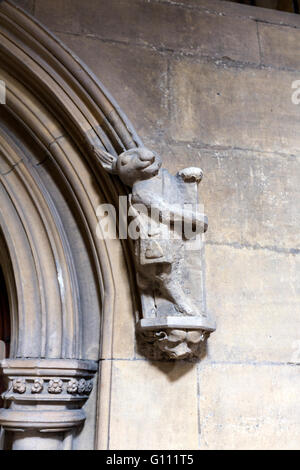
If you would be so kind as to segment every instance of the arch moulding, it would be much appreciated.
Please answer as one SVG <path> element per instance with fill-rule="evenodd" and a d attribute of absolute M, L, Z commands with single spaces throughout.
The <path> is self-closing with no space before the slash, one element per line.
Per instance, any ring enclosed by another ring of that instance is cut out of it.
<path fill-rule="evenodd" d="M 94 436 L 95 447 L 106 448 L 109 413 L 105 403 L 109 394 L 111 361 L 106 361 L 99 372 L 99 360 L 113 357 L 113 320 L 115 312 L 124 309 L 130 310 L 146 344 L 155 344 L 162 353 L 174 358 L 192 355 L 200 342 L 215 328 L 207 315 L 202 290 L 197 288 L 199 312 L 195 313 L 178 293 L 186 281 L 191 285 L 187 265 L 180 265 L 180 258 L 165 259 L 171 245 L 156 240 L 150 245 L 132 246 L 129 242 L 99 237 L 98 206 L 103 203 L 119 205 L 119 196 L 128 194 L 150 207 L 165 204 L 175 199 L 194 203 L 202 173 L 195 169 L 188 169 L 173 177 L 163 170 L 158 157 L 145 149 L 131 124 L 98 80 L 69 49 L 31 17 L 8 0 L 0 2 L 0 78 L 6 86 L 6 103 L 0 106 L 1 121 L 0 128 L 0 261 L 8 287 L 12 331 L 10 355 L 1 361 L 1 373 L 5 380 L 4 408 L 0 410 L 1 440 L 3 448 L 22 449 L 70 449 L 85 421 L 85 407 L 90 406 L 93 414 L 101 420 L 101 435 Z M 147 161 L 158 167 L 150 177 L 134 177 L 141 163 Z M 155 201 L 147 199 L 147 194 L 160 194 L 161 188 L 154 185 L 167 179 L 172 190 Z M 191 211 L 193 223 L 200 222 L 199 232 L 206 231 L 207 221 L 202 213 L 195 222 Z M 191 271 L 199 273 L 199 284 L 203 283 L 201 260 Z M 183 239 L 173 242 L 178 254 L 183 247 Z M 154 279 L 157 285 L 154 290 L 148 288 Z M 130 296 L 123 291 L 129 284 L 131 289 Z M 188 261 L 189 265 L 196 257 L 192 255 Z M 147 190 L 148 181 L 155 184 Z M 129 161 L 130 172 L 124 170 Z M 175 275 L 169 276 L 169 267 Z M 98 389 L 102 397 L 97 400 Z"/>

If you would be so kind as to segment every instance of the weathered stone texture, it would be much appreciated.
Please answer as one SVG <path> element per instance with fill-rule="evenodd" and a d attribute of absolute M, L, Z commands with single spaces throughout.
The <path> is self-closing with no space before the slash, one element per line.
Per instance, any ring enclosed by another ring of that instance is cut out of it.
<path fill-rule="evenodd" d="M 117 361 L 113 366 L 112 396 L 111 407 L 111 430 L 110 449 L 128 449 L 133 450 L 162 449 L 178 450 L 185 449 L 197 449 L 198 445 L 197 388 L 197 372 L 193 364 L 177 363 L 148 363 L 144 361 Z"/>
<path fill-rule="evenodd" d="M 275 64 L 279 67 L 284 67 L 297 70 L 300 70 L 300 52 L 299 48 L 300 38 L 300 29 L 285 27 L 281 27 L 265 24 L 259 24 L 258 27 L 262 56 L 262 63 L 269 66 L 273 66 Z"/>
<path fill-rule="evenodd" d="M 299 416 L 300 412 L 298 394 L 300 383 L 298 368 L 289 366 L 285 367 L 268 365 L 227 365 L 221 364 L 201 368 L 200 375 L 200 390 L 201 442 L 201 449 L 229 449 L 236 450 L 251 449 L 255 450 L 266 449 L 282 450 L 299 449 L 300 431 Z"/>
<path fill-rule="evenodd" d="M 53 30 L 60 31 L 66 30 L 75 33 L 88 32 L 88 28 L 93 29 L 97 35 L 104 31 L 110 38 L 114 34 L 121 35 L 127 41 L 126 35 L 136 37 L 141 27 L 147 22 L 147 14 L 149 19 L 153 18 L 162 26 L 176 28 L 176 32 L 184 32 L 186 28 L 185 16 L 181 14 L 182 10 L 192 13 L 193 17 L 198 18 L 199 13 L 210 14 L 221 17 L 234 18 L 237 22 L 234 28 L 238 28 L 238 22 L 243 19 L 253 19 L 268 23 L 281 24 L 300 27 L 300 20 L 297 15 L 261 8 L 256 8 L 246 5 L 237 5 L 230 1 L 210 0 L 181 0 L 177 2 L 170 0 L 162 0 L 158 2 L 154 0 L 109 0 L 109 9 L 105 1 L 89 0 L 90 7 L 89 11 L 81 8 L 80 0 L 47 0 L 36 0 L 36 12 L 40 19 L 49 25 Z M 141 34 L 149 34 L 153 38 L 154 34 L 150 30 L 152 26 L 150 20 L 145 26 L 145 30 Z M 154 40 L 168 35 L 157 28 L 158 34 Z M 186 37 L 189 43 L 195 32 L 186 32 Z M 123 27 L 116 33 L 116 22 Z M 177 26 L 171 24 L 171 19 L 175 19 Z M 27 0 L 17 0 L 24 4 Z M 226 25 L 226 18 L 221 21 Z M 175 39 L 166 38 L 168 42 Z M 125 24 L 125 18 L 130 21 Z M 105 19 L 107 25 L 103 24 Z M 216 17 L 216 22 L 220 21 Z"/>
<path fill-rule="evenodd" d="M 34 0 L 14 0 L 14 3 L 22 8 L 32 14 L 34 13 Z"/>
<path fill-rule="evenodd" d="M 182 0 L 187 6 L 190 5 L 199 8 L 206 8 L 218 14 L 223 14 L 232 16 L 237 18 L 242 17 L 251 18 L 262 22 L 271 23 L 279 25 L 281 24 L 299 27 L 300 25 L 300 20 L 299 16 L 289 12 L 284 12 L 277 10 L 271 8 L 276 8 L 277 8 L 278 2 L 277 0 L 268 0 L 269 8 L 254 8 L 250 5 L 238 4 L 239 0 L 186 0 Z M 261 7 L 263 3 L 266 7 L 266 0 L 256 0 L 256 5 Z M 289 3 L 291 8 L 291 1 L 285 0 L 285 6 Z M 274 7 L 274 3 L 276 3 L 275 7 Z"/>
<path fill-rule="evenodd" d="M 104 43 L 94 38 L 90 38 L 63 34 L 58 35 L 92 70 L 100 79 L 114 97 L 130 119 L 135 123 L 135 128 L 141 136 L 146 135 L 156 136 L 163 132 L 167 124 L 168 115 L 167 104 L 167 59 L 152 51 L 119 44 Z"/>
<path fill-rule="evenodd" d="M 164 159 L 164 163 L 171 173 L 175 173 L 180 169 L 192 165 L 200 166 L 204 171 L 204 176 L 199 188 L 202 203 L 206 213 L 210 214 L 209 223 L 209 228 L 204 237 L 209 242 L 266 247 L 274 247 L 280 250 L 300 250 L 299 234 L 300 216 L 298 209 L 300 202 L 299 180 L 300 166 L 300 159 L 287 155 L 280 156 L 245 150 L 226 149 L 228 150 L 198 147 L 188 143 L 184 144 L 165 144 L 158 145 L 152 140 L 147 138 L 146 143 L 151 148 L 155 147 Z"/>
<path fill-rule="evenodd" d="M 92 34 L 101 38 L 150 46 L 219 57 L 227 56 L 234 60 L 241 60 L 247 62 L 259 63 L 259 52 L 256 25 L 253 21 L 245 18 L 240 18 L 239 22 L 229 16 L 211 14 L 203 11 L 179 7 L 174 9 L 169 3 L 154 3 L 141 0 L 110 0 L 108 9 L 106 2 L 90 1 L 90 8 L 81 10 L 79 0 L 67 0 L 63 2 L 56 0 L 51 2 L 37 1 L 36 6 L 36 15 L 43 22 L 48 22 L 53 30 L 61 32 L 67 31 L 78 34 Z"/>
<path fill-rule="evenodd" d="M 210 63 L 199 63 L 189 60 L 183 60 L 174 62 L 172 74 L 171 91 L 173 97 L 172 106 L 173 122 L 171 128 L 171 135 L 173 139 L 181 141 L 195 141 L 203 144 L 228 147 L 260 150 L 266 152 L 279 152 L 299 155 L 300 139 L 297 129 L 300 125 L 300 116 L 299 107 L 292 103 L 292 83 L 299 77 L 298 73 L 266 69 L 231 67 L 225 65 Z"/>
<path fill-rule="evenodd" d="M 207 274 L 207 294 L 208 308 L 216 317 L 218 328 L 209 340 L 207 360 L 217 361 L 252 362 L 275 362 L 282 363 L 295 362 L 295 357 L 300 328 L 300 319 L 296 312 L 299 310 L 300 297 L 299 280 L 300 263 L 299 256 L 289 255 L 268 250 L 238 249 L 228 246 L 207 245 L 206 250 Z"/>

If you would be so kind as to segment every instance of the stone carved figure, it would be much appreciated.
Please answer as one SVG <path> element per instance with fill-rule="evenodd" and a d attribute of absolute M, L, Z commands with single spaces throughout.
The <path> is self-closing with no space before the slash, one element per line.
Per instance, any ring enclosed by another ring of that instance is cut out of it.
<path fill-rule="evenodd" d="M 139 330 L 146 341 L 157 345 L 158 349 L 173 359 L 191 357 L 199 353 L 199 345 L 215 327 L 207 315 L 203 290 L 203 275 L 201 238 L 199 243 L 199 235 L 207 230 L 207 217 L 197 209 L 198 196 L 197 187 L 203 176 L 201 168 L 188 168 L 180 171 L 174 176 L 162 167 L 162 161 L 156 153 L 143 147 L 128 150 L 116 157 L 95 146 L 93 149 L 105 170 L 118 175 L 123 183 L 132 188 L 129 200 L 129 213 L 132 221 L 129 225 L 129 236 L 134 239 L 134 254 L 137 276 L 137 283 L 141 293 L 142 313 L 143 318 L 139 321 Z M 191 249 L 192 242 L 195 246 Z"/>

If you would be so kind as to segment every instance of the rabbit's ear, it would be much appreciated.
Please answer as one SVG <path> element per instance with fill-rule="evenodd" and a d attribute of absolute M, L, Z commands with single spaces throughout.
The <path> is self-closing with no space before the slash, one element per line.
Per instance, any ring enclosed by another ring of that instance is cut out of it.
<path fill-rule="evenodd" d="M 104 170 L 109 172 L 110 173 L 116 173 L 116 168 L 117 158 L 119 157 L 114 156 L 109 153 L 105 151 L 99 146 L 93 146 L 93 151 L 97 159 Z"/>

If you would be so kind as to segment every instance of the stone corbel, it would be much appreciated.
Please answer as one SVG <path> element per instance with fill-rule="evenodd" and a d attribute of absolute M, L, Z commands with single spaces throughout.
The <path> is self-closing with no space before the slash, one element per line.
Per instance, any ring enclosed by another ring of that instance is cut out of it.
<path fill-rule="evenodd" d="M 16 450 L 21 449 L 45 449 L 61 450 L 72 447 L 72 433 L 85 422 L 85 414 L 82 408 L 93 388 L 93 379 L 97 369 L 97 364 L 92 361 L 85 361 L 52 359 L 48 360 L 20 359 L 12 359 L 1 361 L 1 372 L 6 383 L 6 391 L 3 395 L 4 403 L 4 408 L 0 410 L 0 426 L 6 431 L 11 433 L 12 449 Z"/>

